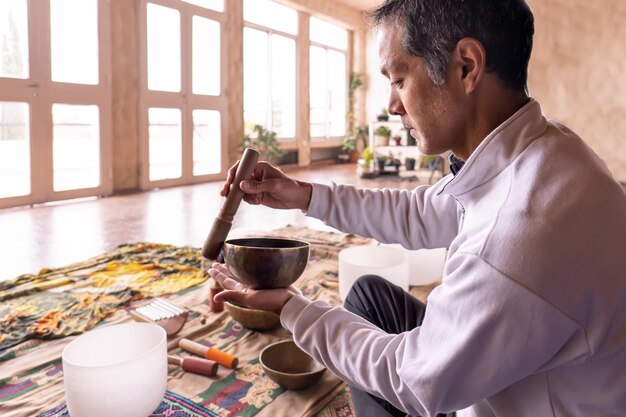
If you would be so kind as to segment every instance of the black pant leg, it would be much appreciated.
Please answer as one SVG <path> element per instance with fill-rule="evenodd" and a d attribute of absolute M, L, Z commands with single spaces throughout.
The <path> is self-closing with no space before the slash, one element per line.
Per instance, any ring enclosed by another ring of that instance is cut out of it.
<path fill-rule="evenodd" d="M 368 275 L 359 278 L 353 285 L 343 305 L 346 309 L 362 317 L 388 333 L 397 334 L 411 330 L 421 325 L 426 311 L 426 305 L 399 287 L 380 277 L 373 275 Z"/>
<path fill-rule="evenodd" d="M 346 309 L 362 317 L 388 333 L 397 334 L 411 330 L 421 325 L 426 311 L 426 305 L 399 287 L 378 276 L 368 275 L 359 278 L 353 285 L 344 303 Z M 399 410 L 385 400 L 362 391 L 350 385 L 353 401 L 358 417 L 403 417 L 407 414 Z M 454 417 L 455 413 L 441 414 L 438 417 Z"/>
<path fill-rule="evenodd" d="M 406 417 L 406 414 L 394 407 L 389 403 L 380 398 L 367 393 L 351 386 L 349 386 L 352 402 L 355 408 L 356 416 L 359 417 Z"/>

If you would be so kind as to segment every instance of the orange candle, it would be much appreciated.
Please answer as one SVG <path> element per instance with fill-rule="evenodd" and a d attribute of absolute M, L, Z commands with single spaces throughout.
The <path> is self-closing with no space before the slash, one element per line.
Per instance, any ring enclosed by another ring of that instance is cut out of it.
<path fill-rule="evenodd" d="M 179 341 L 179 347 L 186 351 L 216 362 L 219 364 L 228 368 L 235 369 L 238 364 L 238 358 L 235 356 L 215 348 L 206 346 L 184 338 Z"/>

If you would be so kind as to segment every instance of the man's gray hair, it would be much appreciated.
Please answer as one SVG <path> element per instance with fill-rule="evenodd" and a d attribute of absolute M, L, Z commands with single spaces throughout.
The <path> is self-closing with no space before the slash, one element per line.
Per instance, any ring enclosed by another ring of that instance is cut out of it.
<path fill-rule="evenodd" d="M 526 90 L 528 62 L 530 58 L 534 28 L 533 14 L 524 0 L 386 0 L 382 5 L 367 14 L 373 27 L 389 21 L 394 21 L 402 26 L 403 34 L 402 46 L 405 52 L 424 59 L 431 79 L 438 85 L 442 85 L 445 81 L 446 70 L 451 54 L 459 40 L 465 37 L 472 37 L 481 42 L 485 49 L 487 57 L 486 70 L 498 74 L 507 86 L 515 90 Z"/>

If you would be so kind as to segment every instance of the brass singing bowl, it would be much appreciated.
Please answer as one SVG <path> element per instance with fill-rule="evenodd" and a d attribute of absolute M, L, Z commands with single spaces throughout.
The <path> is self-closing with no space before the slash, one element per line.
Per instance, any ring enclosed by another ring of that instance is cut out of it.
<path fill-rule="evenodd" d="M 246 328 L 254 330 L 270 330 L 280 326 L 280 317 L 276 314 L 269 312 L 260 310 L 252 309 L 228 302 L 224 302 L 224 310 L 228 312 L 232 318 Z"/>
<path fill-rule="evenodd" d="M 224 257 L 226 266 L 235 279 L 251 288 L 264 289 L 285 288 L 295 282 L 301 275 L 307 265 L 310 245 L 304 241 L 290 239 L 268 238 L 242 238 L 229 240 L 224 243 Z"/>
<path fill-rule="evenodd" d="M 326 369 L 306 353 L 296 346 L 293 340 L 284 340 L 272 344 L 263 349 L 259 357 L 260 362 L 264 371 L 268 377 L 279 385 L 287 389 L 296 390 L 305 389 L 319 381 Z"/>

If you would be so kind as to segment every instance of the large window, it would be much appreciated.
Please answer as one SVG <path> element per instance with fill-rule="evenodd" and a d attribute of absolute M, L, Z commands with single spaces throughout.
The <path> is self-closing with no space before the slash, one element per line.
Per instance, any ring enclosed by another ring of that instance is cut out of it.
<path fill-rule="evenodd" d="M 0 102 L 0 198 L 23 196 L 30 194 L 31 190 L 31 157 L 30 122 L 29 118 L 30 112 L 28 103 L 12 102 Z"/>
<path fill-rule="evenodd" d="M 59 82 L 75 83 L 97 85 L 99 80 L 98 18 L 98 2 L 92 0 L 88 1 L 78 0 L 51 0 L 50 5 L 51 49 L 51 73 L 52 81 Z"/>
<path fill-rule="evenodd" d="M 53 179 L 54 191 L 61 191 L 97 187 L 101 182 L 100 169 L 100 144 L 99 107 L 94 105 L 79 105 L 53 104 L 52 109 L 53 131 Z"/>
<path fill-rule="evenodd" d="M 151 3 L 147 3 L 147 60 L 148 90 L 158 91 L 179 92 L 181 88 L 181 34 L 180 14 L 178 10 Z"/>
<path fill-rule="evenodd" d="M 223 12 L 224 10 L 224 0 L 182 0 L 188 3 L 192 4 L 205 8 L 214 10 L 219 12 Z"/>
<path fill-rule="evenodd" d="M 346 125 L 347 101 L 347 63 L 348 31 L 342 28 L 312 16 L 310 22 L 310 133 L 312 138 L 324 138 L 339 137 L 345 135 Z"/>
<path fill-rule="evenodd" d="M 250 23 L 292 35 L 298 35 L 298 16 L 297 11 L 286 6 L 277 3 L 271 0 L 244 0 L 244 21 Z"/>
<path fill-rule="evenodd" d="M 151 0 L 145 2 L 145 87 L 142 97 L 142 127 L 143 157 L 147 162 L 147 169 L 142 174 L 142 186 L 147 189 L 154 186 L 185 184 L 206 180 L 208 175 L 219 175 L 224 169 L 222 115 L 226 108 L 226 102 L 222 93 L 222 32 L 225 19 L 223 14 L 224 0 L 195 0 L 173 1 Z"/>
<path fill-rule="evenodd" d="M 2 54 L 0 65 L 0 208 L 71 198 L 110 194 L 112 190 L 111 159 L 110 64 L 109 2 L 100 0 L 51 0 L 47 1 L 1 0 L 0 5 L 0 47 Z"/>
<path fill-rule="evenodd" d="M 0 77 L 27 79 L 29 76 L 29 54 L 28 43 L 29 45 L 28 33 L 29 25 L 27 1 L 5 0 L 0 3 L 0 39 L 2 54 L 2 60 L 0 63 Z"/>
<path fill-rule="evenodd" d="M 258 124 L 276 132 L 279 138 L 294 138 L 296 130 L 296 37 L 298 30 L 298 13 L 294 10 L 269 0 L 244 0 L 244 19 L 246 23 L 244 30 L 244 127 L 247 134 Z"/>

